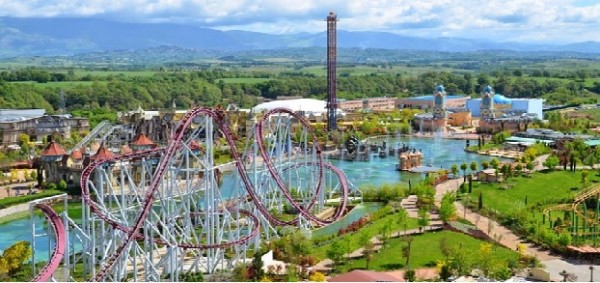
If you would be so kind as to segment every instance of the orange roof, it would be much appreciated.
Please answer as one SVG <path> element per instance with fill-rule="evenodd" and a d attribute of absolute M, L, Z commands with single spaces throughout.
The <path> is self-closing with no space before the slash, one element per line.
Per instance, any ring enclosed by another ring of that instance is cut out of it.
<path fill-rule="evenodd" d="M 54 141 L 53 141 L 42 151 L 41 155 L 44 156 L 58 156 L 67 154 L 65 150 L 57 143 Z"/>
<path fill-rule="evenodd" d="M 195 150 L 203 150 L 203 146 L 200 145 L 196 140 L 192 140 L 189 145 L 190 149 Z"/>
<path fill-rule="evenodd" d="M 94 160 L 100 160 L 112 158 L 115 155 L 103 145 L 102 144 L 96 153 L 93 157 Z"/>
<path fill-rule="evenodd" d="M 125 144 L 121 146 L 120 150 L 120 154 L 123 155 L 132 153 L 134 151 L 126 144 Z"/>
<path fill-rule="evenodd" d="M 140 133 L 136 139 L 130 144 L 136 146 L 141 146 L 154 145 L 153 141 L 148 138 L 144 133 Z"/>
<path fill-rule="evenodd" d="M 328 282 L 400 282 L 405 281 L 401 278 L 398 278 L 394 276 L 385 273 L 366 270 L 353 270 L 353 271 L 336 276 L 329 279 L 328 278 Z"/>
<path fill-rule="evenodd" d="M 74 149 L 76 150 L 73 150 L 71 154 L 71 158 L 74 160 L 78 160 L 83 158 L 82 152 L 78 149 Z"/>

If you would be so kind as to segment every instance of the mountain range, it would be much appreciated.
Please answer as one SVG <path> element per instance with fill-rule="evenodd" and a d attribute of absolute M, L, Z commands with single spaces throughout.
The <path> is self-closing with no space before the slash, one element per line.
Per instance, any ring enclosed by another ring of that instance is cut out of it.
<path fill-rule="evenodd" d="M 126 23 L 90 18 L 19 18 L 1 17 L 0 22 L 0 57 L 69 55 L 116 50 L 134 50 L 166 46 L 174 46 L 184 48 L 232 51 L 278 49 L 326 46 L 326 33 L 269 34 L 245 31 L 224 31 L 181 24 L 153 23 Z M 338 48 L 371 48 L 455 52 L 464 52 L 489 50 L 532 51 L 564 51 L 594 53 L 600 53 L 600 42 L 591 41 L 564 45 L 554 45 L 530 43 L 503 42 L 485 38 L 480 40 L 444 37 L 434 38 L 424 38 L 384 32 L 366 31 L 357 32 L 338 30 Z"/>

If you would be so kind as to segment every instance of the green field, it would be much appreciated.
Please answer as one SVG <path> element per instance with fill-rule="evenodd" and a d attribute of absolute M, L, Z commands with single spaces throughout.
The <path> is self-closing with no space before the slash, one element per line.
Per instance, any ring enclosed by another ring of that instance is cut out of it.
<path fill-rule="evenodd" d="M 139 71 L 114 71 L 92 70 L 94 71 L 77 69 L 75 71 L 75 75 L 79 77 L 86 76 L 84 75 L 99 76 L 108 76 L 110 75 L 115 76 L 138 77 L 148 77 L 152 76 L 158 72 L 149 70 Z"/>
<path fill-rule="evenodd" d="M 336 240 L 341 240 L 345 244 L 349 244 L 351 250 L 355 250 L 360 248 L 359 241 L 363 235 L 367 234 L 372 237 L 378 234 L 382 227 L 386 226 L 391 220 L 391 232 L 399 231 L 403 229 L 396 221 L 396 214 L 391 214 L 379 219 L 371 222 L 371 224 L 361 228 L 358 232 L 346 234 L 340 237 L 337 237 Z M 330 249 L 332 242 L 321 246 L 315 247 L 312 250 L 312 256 L 319 260 L 327 258 L 326 253 Z M 413 218 L 409 218 L 407 222 L 407 230 L 413 229 L 418 227 L 417 219 Z"/>
<path fill-rule="evenodd" d="M 414 237 L 411 246 L 410 260 L 409 265 L 414 268 L 435 266 L 437 261 L 444 260 L 444 256 L 441 251 L 440 243 L 444 237 L 449 246 L 460 246 L 465 253 L 469 263 L 475 264 L 481 261 L 480 250 L 480 245 L 486 242 L 461 233 L 445 231 L 427 233 Z M 374 255 L 370 263 L 369 269 L 372 270 L 382 271 L 403 268 L 406 258 L 402 256 L 402 248 L 407 245 L 405 240 L 398 238 L 390 240 L 387 246 Z M 496 247 L 492 254 L 493 260 L 503 262 L 505 266 L 507 261 L 518 259 L 518 253 L 503 247 Z M 364 269 L 366 266 L 366 261 L 363 257 L 359 259 L 350 261 L 343 266 L 344 270 L 359 269 Z"/>
<path fill-rule="evenodd" d="M 533 173 L 531 177 L 513 177 L 502 183 L 485 183 L 473 182 L 473 192 L 469 197 L 471 202 L 477 206 L 478 196 L 481 191 L 483 198 L 483 206 L 488 209 L 495 210 L 501 214 L 506 215 L 525 205 L 525 199 L 527 196 L 528 206 L 539 203 L 542 205 L 554 203 L 556 204 L 571 200 L 577 193 L 581 192 L 581 171 L 572 172 L 558 170 L 549 172 L 542 171 Z M 589 180 L 588 184 L 600 181 L 600 177 L 597 176 L 595 172 L 591 172 L 588 176 Z"/>

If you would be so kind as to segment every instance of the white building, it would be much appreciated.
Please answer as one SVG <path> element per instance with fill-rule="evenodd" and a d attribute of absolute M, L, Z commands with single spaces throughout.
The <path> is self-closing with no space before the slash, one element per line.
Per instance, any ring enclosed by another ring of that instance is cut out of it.
<path fill-rule="evenodd" d="M 326 106 L 327 105 L 325 101 L 321 100 L 303 98 L 301 99 L 278 100 L 262 103 L 252 108 L 251 113 L 259 113 L 263 111 L 271 110 L 277 108 L 286 108 L 291 110 L 295 112 L 303 112 L 307 116 L 326 116 L 327 111 Z M 338 108 L 338 116 L 341 112 Z"/>
<path fill-rule="evenodd" d="M 494 103 L 496 111 L 505 112 L 503 113 L 510 114 L 511 112 L 514 114 L 522 113 L 535 114 L 537 119 L 543 119 L 543 115 L 542 111 L 543 107 L 543 99 L 510 99 L 505 97 L 501 95 L 496 94 L 494 97 Z M 466 107 L 471 111 L 472 117 L 480 117 L 481 103 L 481 98 L 477 98 L 475 99 L 468 99 L 466 103 Z M 497 118 L 501 118 L 502 115 L 496 115 Z"/>

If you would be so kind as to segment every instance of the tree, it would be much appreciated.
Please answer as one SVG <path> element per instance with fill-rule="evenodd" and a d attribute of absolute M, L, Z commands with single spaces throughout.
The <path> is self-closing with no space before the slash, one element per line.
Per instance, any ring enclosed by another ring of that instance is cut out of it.
<path fill-rule="evenodd" d="M 470 168 L 470 169 L 473 174 L 476 170 L 477 172 L 478 166 L 477 162 L 473 161 L 472 163 L 471 161 Z"/>
<path fill-rule="evenodd" d="M 367 241 L 363 247 L 363 254 L 365 258 L 366 262 L 366 267 L 367 271 L 369 269 L 370 261 L 372 260 L 374 251 L 374 244 L 371 240 Z"/>
<path fill-rule="evenodd" d="M 556 155 L 553 154 L 549 156 L 548 157 L 543 163 L 543 165 L 547 167 L 550 170 L 554 170 L 555 167 L 559 165 L 560 160 L 559 159 Z"/>
<path fill-rule="evenodd" d="M 338 239 L 331 244 L 330 248 L 326 251 L 326 256 L 334 262 L 334 269 L 336 269 L 338 265 L 339 264 L 343 262 L 344 254 L 344 249 L 341 242 Z"/>
<path fill-rule="evenodd" d="M 264 275 L 264 273 L 262 269 L 264 264 L 263 263 L 261 256 L 262 258 L 262 256 L 260 252 L 255 252 L 254 257 L 251 263 L 249 271 L 250 271 L 250 278 L 254 281 L 259 281 Z"/>
<path fill-rule="evenodd" d="M 466 182 L 466 171 L 468 167 L 466 163 L 462 163 L 460 167 L 460 168 L 463 172 L 463 176 L 464 180 L 462 181 Z"/>
<path fill-rule="evenodd" d="M 24 262 L 30 259 L 32 255 L 32 250 L 29 242 L 25 241 L 19 241 L 9 247 L 4 251 L 0 257 L 0 278 L 7 277 L 13 277 L 14 273 L 20 270 L 23 266 Z"/>
<path fill-rule="evenodd" d="M 422 232 L 422 228 L 428 225 L 429 223 L 429 212 L 425 209 L 421 208 L 418 212 L 418 218 L 419 232 Z"/>
<path fill-rule="evenodd" d="M 532 162 L 528 162 L 526 165 L 526 169 L 530 171 L 531 173 L 535 168 L 535 167 L 533 163 Z"/>
<path fill-rule="evenodd" d="M 439 266 L 439 274 L 441 281 L 445 282 L 449 282 L 449 278 L 453 275 L 448 265 L 449 264 L 444 263 Z"/>
<path fill-rule="evenodd" d="M 408 282 L 415 282 L 416 280 L 416 274 L 415 270 L 411 269 L 409 269 L 405 271 L 403 278 L 404 279 Z"/>
<path fill-rule="evenodd" d="M 456 177 L 458 174 L 458 166 L 456 164 L 452 164 L 451 169 L 451 171 L 454 177 Z"/>
<path fill-rule="evenodd" d="M 492 250 L 492 244 L 488 243 L 482 243 L 480 247 L 480 254 L 479 267 L 483 272 L 485 276 L 488 276 L 493 265 Z"/>
<path fill-rule="evenodd" d="M 379 236 L 379 239 L 383 244 L 385 246 L 391 235 L 392 219 L 390 219 L 380 228 L 378 238 Z"/>
<path fill-rule="evenodd" d="M 399 226 L 403 228 L 404 232 L 405 235 L 406 233 L 408 217 L 408 214 L 406 210 L 402 208 L 396 213 L 396 222 Z"/>
<path fill-rule="evenodd" d="M 483 201 L 482 192 L 479 192 L 478 201 L 478 210 L 481 210 L 483 207 Z"/>
<path fill-rule="evenodd" d="M 493 169 L 497 170 L 499 167 L 500 162 L 499 161 L 499 160 L 495 158 L 491 160 L 490 165 Z"/>
<path fill-rule="evenodd" d="M 320 272 L 313 272 L 309 277 L 309 281 L 314 282 L 325 282 L 326 280 L 326 278 L 324 274 Z"/>
<path fill-rule="evenodd" d="M 481 167 L 485 170 L 489 168 L 490 164 L 489 165 L 488 161 L 482 161 L 481 163 Z"/>
<path fill-rule="evenodd" d="M 454 194 L 450 193 L 446 193 L 443 197 L 441 203 L 439 211 L 439 215 L 441 220 L 446 223 L 456 215 L 456 208 L 454 204 Z"/>
<path fill-rule="evenodd" d="M 516 167 L 515 165 L 515 170 L 517 174 L 517 176 L 521 176 L 523 169 L 523 167 L 521 163 L 517 163 Z"/>
<path fill-rule="evenodd" d="M 588 182 L 589 178 L 588 179 L 589 171 L 587 170 L 583 170 L 581 176 L 581 181 L 582 187 L 586 187 Z"/>
<path fill-rule="evenodd" d="M 63 179 L 62 179 L 58 182 L 57 189 L 63 191 L 67 189 L 67 184 L 65 180 Z"/>
<path fill-rule="evenodd" d="M 410 261 L 411 247 L 413 239 L 414 238 L 410 236 L 406 236 L 404 237 L 407 244 L 407 245 L 402 247 L 402 254 L 406 259 L 405 264 L 408 268 Z"/>

